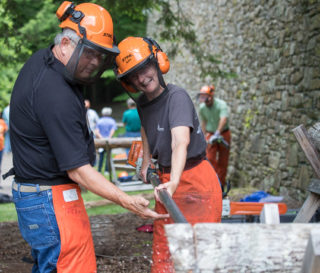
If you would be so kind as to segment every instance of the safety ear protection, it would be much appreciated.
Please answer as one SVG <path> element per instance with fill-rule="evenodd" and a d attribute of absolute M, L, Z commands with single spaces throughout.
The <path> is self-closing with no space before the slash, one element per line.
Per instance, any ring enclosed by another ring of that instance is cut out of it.
<path fill-rule="evenodd" d="M 158 43 L 154 40 L 150 38 L 146 37 L 143 38 L 143 39 L 148 45 L 151 53 L 153 53 L 156 60 L 157 60 L 159 68 L 162 74 L 166 74 L 169 71 L 170 67 L 170 63 L 166 53 L 163 52 Z"/>
<path fill-rule="evenodd" d="M 57 10 L 56 15 L 60 21 L 61 22 L 67 19 L 70 14 L 71 16 L 70 20 L 71 20 L 76 23 L 79 23 L 82 19 L 84 16 L 84 14 L 80 11 L 75 10 L 75 4 L 72 2 L 68 1 L 64 1 Z"/>

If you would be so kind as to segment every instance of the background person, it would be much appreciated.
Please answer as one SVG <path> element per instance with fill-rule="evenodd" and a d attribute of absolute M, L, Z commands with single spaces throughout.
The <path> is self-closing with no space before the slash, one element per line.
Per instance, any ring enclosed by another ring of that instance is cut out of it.
<path fill-rule="evenodd" d="M 0 175 L 1 173 L 2 160 L 5 144 L 5 133 L 7 132 L 8 128 L 7 124 L 6 123 L 2 118 L 0 115 Z"/>
<path fill-rule="evenodd" d="M 61 4 L 56 13 L 61 22 L 60 27 L 64 30 L 55 37 L 55 44 L 32 55 L 20 71 L 13 89 L 10 106 L 10 129 L 14 168 L 8 174 L 15 174 L 12 191 L 21 234 L 31 247 L 31 253 L 35 262 L 32 272 L 81 272 L 92 273 L 97 271 L 89 219 L 85 209 L 78 184 L 97 194 L 118 204 L 144 218 L 151 217 L 157 218 L 168 217 L 164 215 L 160 215 L 148 208 L 149 202 L 144 198 L 127 195 L 109 181 L 92 167 L 95 150 L 93 137 L 87 125 L 83 94 L 80 89 L 82 84 L 88 84 L 97 80 L 105 69 L 112 67 L 115 57 L 119 52 L 113 38 L 113 25 L 111 16 L 104 8 L 92 3 L 83 3 L 76 6 L 66 0 Z"/>
<path fill-rule="evenodd" d="M 91 105 L 90 100 L 86 99 L 85 102 L 85 106 L 87 110 L 87 117 L 90 128 L 92 132 L 95 132 L 97 123 L 99 119 L 99 116 L 95 110 L 91 108 Z M 92 135 L 95 136 L 95 135 L 96 134 Z"/>
<path fill-rule="evenodd" d="M 142 178 L 146 183 L 146 174 L 152 157 L 157 160 L 159 167 L 159 173 L 162 184 L 155 189 L 156 203 L 156 212 L 165 214 L 166 210 L 159 200 L 157 191 L 165 187 L 188 221 L 192 224 L 203 222 L 220 222 L 222 207 L 222 194 L 218 178 L 210 163 L 205 158 L 206 144 L 193 103 L 186 91 L 182 88 L 172 84 L 166 85 L 162 75 L 169 70 L 169 60 L 158 44 L 150 38 L 130 37 L 119 43 L 120 54 L 116 57 L 116 75 L 128 92 L 143 92 L 137 100 L 137 104 L 142 126 L 141 131 L 143 146 L 143 161 L 141 171 Z M 153 238 L 152 272 L 174 272 L 174 268 L 171 260 L 163 225 L 172 223 L 172 218 L 164 220 L 158 220 L 154 221 Z"/>
<path fill-rule="evenodd" d="M 7 126 L 7 131 L 5 133 L 4 149 L 3 152 L 6 153 L 10 153 L 11 151 L 10 133 L 10 120 L 9 116 L 10 112 L 10 104 L 8 104 L 4 109 L 2 115 L 2 117 L 5 122 Z"/>
<path fill-rule="evenodd" d="M 97 138 L 111 138 L 114 134 L 117 129 L 116 121 L 111 117 L 112 112 L 112 108 L 106 107 L 104 107 L 101 112 L 102 116 L 98 121 L 96 127 L 95 133 Z M 105 170 L 104 171 L 106 175 L 109 175 L 108 171 L 108 162 L 106 152 L 103 148 L 99 148 L 99 156 L 98 171 L 102 173 L 102 169 L 103 161 L 106 154 L 105 166 Z"/>
<path fill-rule="evenodd" d="M 229 128 L 229 124 L 228 120 L 229 116 L 229 110 L 226 102 L 220 99 L 214 97 L 215 86 L 212 85 L 208 86 L 203 86 L 199 92 L 198 97 L 200 104 L 199 114 L 201 121 L 201 125 L 202 129 L 205 134 L 207 140 L 213 144 L 208 143 L 206 151 L 207 158 L 211 162 L 215 169 L 217 173 L 221 183 L 222 187 L 224 187 L 226 182 L 226 176 L 227 172 L 230 148 L 231 140 L 231 133 Z M 217 141 L 221 135 L 229 145 L 227 148 L 222 142 Z"/>
<path fill-rule="evenodd" d="M 141 127 L 141 123 L 139 115 L 137 110 L 135 101 L 131 98 L 128 98 L 127 103 L 128 110 L 127 110 L 123 113 L 122 122 L 124 123 L 126 131 L 124 135 L 126 137 L 140 137 L 141 135 L 140 131 Z"/>

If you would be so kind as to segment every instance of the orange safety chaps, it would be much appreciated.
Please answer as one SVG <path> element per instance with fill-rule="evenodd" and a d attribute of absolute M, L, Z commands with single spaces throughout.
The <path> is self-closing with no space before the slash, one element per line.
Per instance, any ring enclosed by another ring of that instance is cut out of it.
<path fill-rule="evenodd" d="M 96 265 L 96 261 L 93 242 L 91 232 L 89 219 L 85 209 L 79 186 L 76 184 L 66 184 L 64 185 L 52 186 L 53 203 L 60 234 L 61 248 L 57 264 L 57 273 L 97 273 Z"/>
<path fill-rule="evenodd" d="M 226 131 L 221 134 L 226 142 L 229 144 L 229 148 L 225 147 L 224 144 L 220 143 L 216 143 L 212 145 L 210 144 L 207 145 L 206 154 L 208 159 L 213 166 L 217 173 L 220 180 L 222 186 L 224 186 L 226 182 L 225 183 L 227 172 L 228 164 L 230 148 L 231 140 L 231 134 L 229 129 L 228 131 Z M 208 139 L 213 135 L 212 133 L 207 136 L 207 140 Z"/>
<path fill-rule="evenodd" d="M 222 194 L 220 184 L 216 173 L 209 162 L 207 160 L 203 160 L 200 164 L 193 168 L 183 172 L 177 189 L 173 196 L 173 199 L 189 223 L 192 224 L 204 222 L 221 222 L 222 204 Z M 171 260 L 164 229 L 164 225 L 174 223 L 170 217 L 169 219 L 154 220 L 153 237 L 153 252 L 152 259 L 153 263 L 151 273 L 157 273 L 162 272 L 166 273 L 175 272 L 172 261 Z M 156 202 L 155 210 L 159 213 L 167 213 L 166 209 L 160 202 Z M 160 173 L 160 179 L 164 184 L 170 180 L 170 173 Z"/>

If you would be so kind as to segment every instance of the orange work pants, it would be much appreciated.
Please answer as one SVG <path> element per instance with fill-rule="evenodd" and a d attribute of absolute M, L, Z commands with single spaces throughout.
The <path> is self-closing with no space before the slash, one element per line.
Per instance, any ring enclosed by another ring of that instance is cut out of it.
<path fill-rule="evenodd" d="M 52 186 L 52 191 L 53 203 L 60 234 L 61 248 L 57 264 L 57 273 L 97 273 L 96 265 L 96 261 L 89 219 L 85 209 L 79 186 L 76 184 L 66 184 L 64 185 Z"/>
<path fill-rule="evenodd" d="M 192 224 L 204 222 L 221 222 L 222 204 L 222 194 L 220 184 L 216 173 L 209 162 L 207 160 L 203 160 L 200 164 L 191 169 L 183 171 L 177 190 L 173 195 L 173 199 L 189 223 Z M 153 249 L 152 259 L 153 263 L 151 272 L 154 273 L 164 272 L 166 273 L 175 272 L 171 258 L 165 234 L 164 225 L 173 223 L 172 218 L 167 219 L 155 220 L 153 230 Z M 160 202 L 156 202 L 155 210 L 159 213 L 163 214 L 167 212 L 165 208 Z M 160 173 L 160 180 L 164 183 L 170 181 L 170 173 Z"/>
<path fill-rule="evenodd" d="M 226 182 L 225 183 L 227 172 L 227 171 L 229 156 L 231 140 L 231 134 L 230 130 L 226 131 L 221 134 L 225 141 L 229 144 L 229 148 L 228 148 L 222 143 L 207 144 L 206 155 L 207 157 L 210 162 L 213 166 L 217 173 L 220 180 L 222 186 L 224 186 Z M 208 139 L 213 135 L 212 133 L 207 136 L 207 140 Z"/>

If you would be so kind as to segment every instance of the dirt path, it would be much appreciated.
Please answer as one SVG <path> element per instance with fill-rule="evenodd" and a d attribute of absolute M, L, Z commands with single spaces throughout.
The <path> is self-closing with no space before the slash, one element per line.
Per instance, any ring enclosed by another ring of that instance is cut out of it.
<path fill-rule="evenodd" d="M 150 220 L 143 220 L 129 212 L 124 214 L 95 216 L 90 218 L 96 249 L 98 269 L 98 273 L 145 273 L 150 272 L 152 240 L 152 233 L 137 232 L 136 228 L 144 224 L 151 224 Z M 31 272 L 32 265 L 30 262 L 31 260 L 30 249 L 21 236 L 16 222 L 9 222 L 7 223 L 0 223 L 0 236 L 1 240 L 0 247 L 0 272 L 7 273 L 22 273 Z"/>

